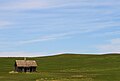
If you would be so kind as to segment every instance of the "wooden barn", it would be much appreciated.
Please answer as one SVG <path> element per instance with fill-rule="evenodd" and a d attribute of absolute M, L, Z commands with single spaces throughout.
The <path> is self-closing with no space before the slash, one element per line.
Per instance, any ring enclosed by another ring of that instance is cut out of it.
<path fill-rule="evenodd" d="M 36 72 L 37 65 L 36 61 L 32 60 L 16 60 L 15 63 L 14 67 L 15 65 L 15 71 L 18 72 Z"/>

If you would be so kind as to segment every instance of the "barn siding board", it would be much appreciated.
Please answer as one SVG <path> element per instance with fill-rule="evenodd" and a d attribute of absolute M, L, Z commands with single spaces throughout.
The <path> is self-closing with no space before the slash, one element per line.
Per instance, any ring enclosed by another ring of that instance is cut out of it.
<path fill-rule="evenodd" d="M 32 60 L 16 60 L 15 63 L 15 71 L 20 72 L 36 72 L 37 65 L 36 61 Z"/>

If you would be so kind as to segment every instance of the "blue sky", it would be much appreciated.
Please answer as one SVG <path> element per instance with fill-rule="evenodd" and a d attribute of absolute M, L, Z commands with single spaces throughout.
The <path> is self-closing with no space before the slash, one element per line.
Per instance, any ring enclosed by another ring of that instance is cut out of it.
<path fill-rule="evenodd" d="M 111 53 L 115 52 L 116 53 L 120 53 L 120 1 L 118 0 L 0 0 L 0 56 L 41 56 L 52 55 L 62 53 L 75 53 L 88 54 L 88 53 L 92 54 Z"/>

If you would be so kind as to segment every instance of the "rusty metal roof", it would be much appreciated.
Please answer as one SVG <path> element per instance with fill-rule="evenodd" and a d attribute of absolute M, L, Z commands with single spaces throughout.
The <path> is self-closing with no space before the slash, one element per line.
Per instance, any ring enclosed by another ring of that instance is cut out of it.
<path fill-rule="evenodd" d="M 16 60 L 16 65 L 19 67 L 36 67 L 37 65 L 36 61 L 32 60 Z"/>

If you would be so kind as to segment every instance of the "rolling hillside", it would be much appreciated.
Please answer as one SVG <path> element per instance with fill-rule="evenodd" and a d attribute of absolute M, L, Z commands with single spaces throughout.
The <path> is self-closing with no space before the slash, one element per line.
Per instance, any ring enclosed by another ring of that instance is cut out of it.
<path fill-rule="evenodd" d="M 12 73 L 13 69 L 14 71 L 14 66 L 13 66 L 16 59 L 24 59 L 22 58 L 0 58 L 0 81 L 120 81 L 120 55 L 116 54 L 100 55 L 89 55 L 71 54 L 64 54 L 60 55 L 50 56 L 44 57 L 28 58 L 26 59 L 32 60 L 36 60 L 38 64 L 37 72 L 35 73 Z"/>

